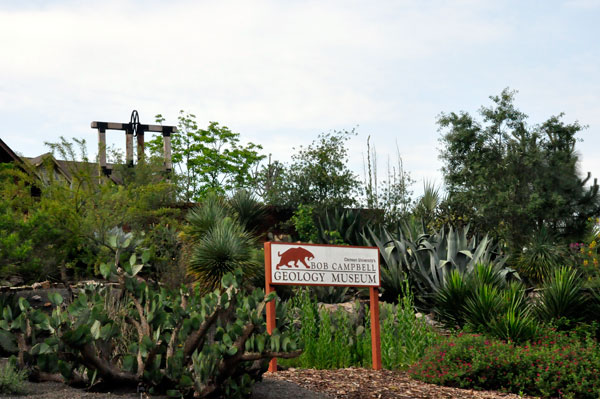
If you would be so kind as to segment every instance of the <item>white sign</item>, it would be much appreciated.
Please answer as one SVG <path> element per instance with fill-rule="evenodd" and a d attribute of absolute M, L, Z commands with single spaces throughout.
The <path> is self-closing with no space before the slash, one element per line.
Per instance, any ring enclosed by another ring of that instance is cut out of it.
<path fill-rule="evenodd" d="M 271 284 L 317 285 L 360 286 L 380 287 L 379 254 L 378 248 L 364 247 L 333 246 L 300 244 L 296 243 L 271 243 Z"/>

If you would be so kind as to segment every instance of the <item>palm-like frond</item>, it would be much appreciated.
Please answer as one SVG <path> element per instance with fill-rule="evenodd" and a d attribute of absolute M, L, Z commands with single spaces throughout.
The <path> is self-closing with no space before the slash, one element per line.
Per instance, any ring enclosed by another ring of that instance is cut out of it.
<path fill-rule="evenodd" d="M 560 267 L 553 272 L 550 278 L 544 285 L 542 289 L 542 293 L 537 308 L 538 313 L 541 318 L 546 321 L 557 320 L 564 317 L 572 321 L 582 320 L 585 316 L 586 310 L 589 300 L 585 294 L 583 281 L 578 271 L 568 267 Z"/>
<path fill-rule="evenodd" d="M 226 273 L 231 272 L 238 268 L 242 268 L 246 276 L 253 276 L 259 272 L 260 266 L 252 255 L 254 241 L 251 235 L 244 230 L 236 221 L 230 218 L 224 218 L 209 230 L 198 240 L 193 249 L 188 270 L 190 274 L 196 278 L 206 290 L 212 290 L 218 287 L 222 278 Z"/>

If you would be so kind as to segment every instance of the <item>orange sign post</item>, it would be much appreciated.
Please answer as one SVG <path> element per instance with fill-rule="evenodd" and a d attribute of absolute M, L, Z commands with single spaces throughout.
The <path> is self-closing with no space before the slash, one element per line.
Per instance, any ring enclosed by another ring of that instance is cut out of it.
<path fill-rule="evenodd" d="M 275 285 L 353 286 L 358 287 L 369 287 L 370 295 L 371 330 L 372 348 L 372 366 L 374 370 L 381 370 L 381 354 L 379 312 L 379 299 L 380 275 L 379 250 L 375 247 L 363 247 L 271 242 L 266 242 L 264 246 L 265 250 L 265 268 L 266 294 L 275 291 Z M 275 300 L 267 303 L 266 312 L 267 333 L 271 334 L 276 327 L 275 306 Z M 277 359 L 273 358 L 269 365 L 269 372 L 277 372 Z"/>

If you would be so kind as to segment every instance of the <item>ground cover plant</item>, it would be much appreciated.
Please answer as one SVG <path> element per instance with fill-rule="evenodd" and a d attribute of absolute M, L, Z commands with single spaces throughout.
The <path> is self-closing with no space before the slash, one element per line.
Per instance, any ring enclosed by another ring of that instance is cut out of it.
<path fill-rule="evenodd" d="M 504 391 L 544 397 L 585 398 L 597 398 L 600 393 L 600 354 L 597 349 L 597 342 L 588 336 L 581 337 L 573 333 L 560 333 L 550 330 L 536 341 L 522 345 L 474 334 L 463 334 L 445 339 L 439 344 L 429 349 L 423 358 L 410 368 L 410 374 L 415 378 L 427 382 L 455 387 Z"/>
<path fill-rule="evenodd" d="M 24 384 L 27 377 L 27 374 L 25 370 L 21 370 L 15 369 L 15 367 L 12 363 L 8 362 L 1 366 L 0 367 L 0 394 L 5 395 L 19 395 L 25 392 L 24 388 Z"/>

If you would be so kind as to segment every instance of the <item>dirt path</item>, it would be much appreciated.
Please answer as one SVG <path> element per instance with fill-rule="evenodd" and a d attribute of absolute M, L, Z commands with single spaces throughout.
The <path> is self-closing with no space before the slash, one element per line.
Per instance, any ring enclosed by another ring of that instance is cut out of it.
<path fill-rule="evenodd" d="M 279 399 L 283 398 L 306 399 L 467 399 L 524 399 L 528 397 L 492 391 L 478 391 L 444 387 L 425 383 L 411 379 L 406 373 L 386 370 L 380 371 L 355 368 L 334 370 L 290 370 L 264 374 L 263 380 L 255 385 L 251 399 Z M 0 396 L 4 398 L 27 399 L 60 399 L 64 398 L 81 399 L 139 399 L 141 395 L 132 393 L 95 393 L 73 388 L 57 383 L 27 383 L 27 394 L 23 396 Z M 150 396 L 157 399 L 166 399 L 166 396 Z M 151 398 L 145 394 L 144 399 Z"/>

